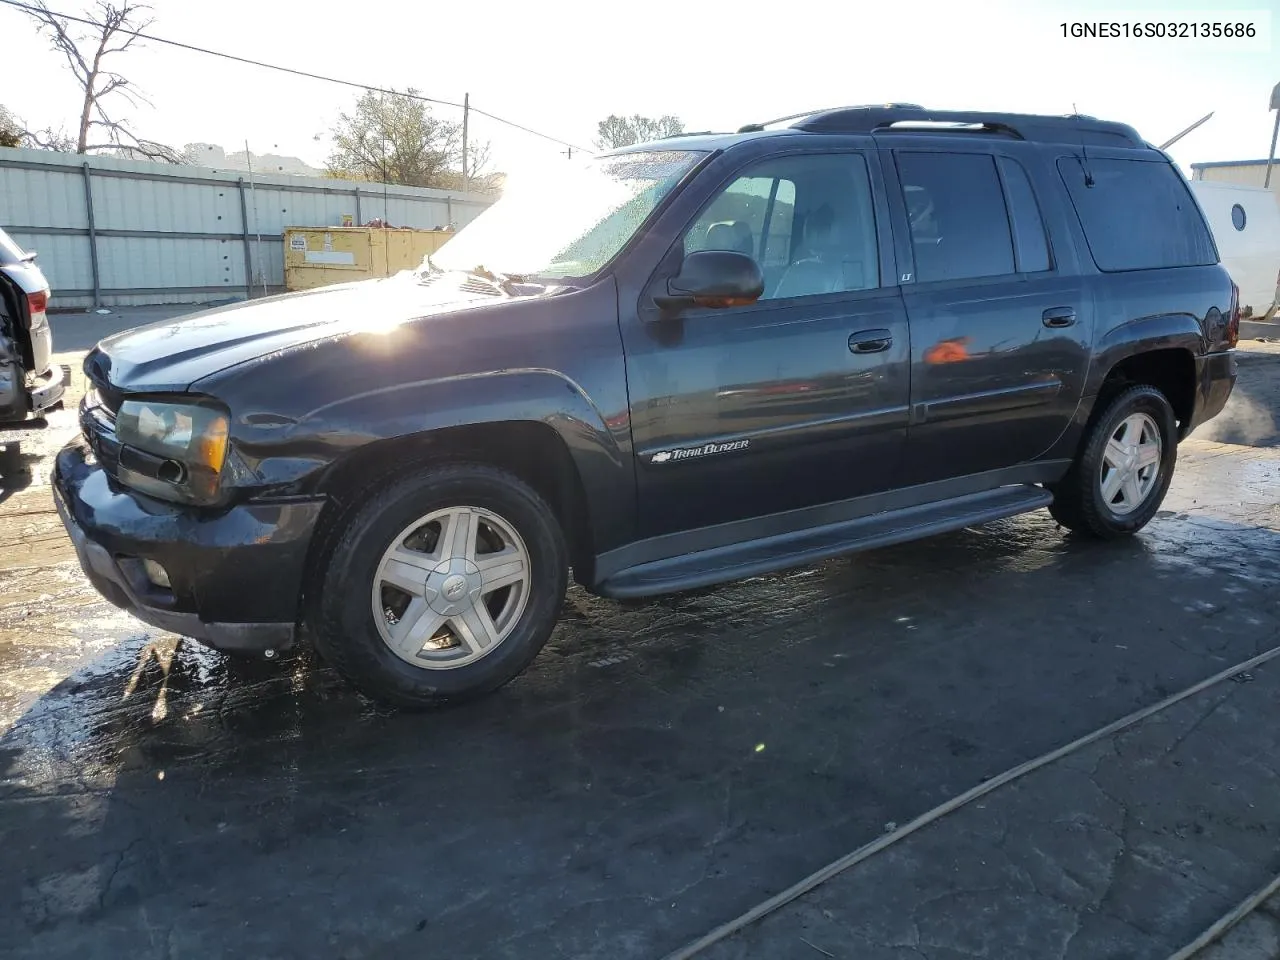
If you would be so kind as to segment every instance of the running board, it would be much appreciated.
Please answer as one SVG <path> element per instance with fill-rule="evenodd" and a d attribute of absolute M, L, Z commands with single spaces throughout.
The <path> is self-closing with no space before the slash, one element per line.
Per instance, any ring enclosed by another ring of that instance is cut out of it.
<path fill-rule="evenodd" d="M 1051 504 L 1053 495 L 1041 487 L 1030 484 L 1019 484 L 901 509 L 645 563 L 621 570 L 596 587 L 601 595 L 617 598 L 633 598 L 690 589 L 775 572 L 861 551 L 915 540 L 1035 510 Z"/>

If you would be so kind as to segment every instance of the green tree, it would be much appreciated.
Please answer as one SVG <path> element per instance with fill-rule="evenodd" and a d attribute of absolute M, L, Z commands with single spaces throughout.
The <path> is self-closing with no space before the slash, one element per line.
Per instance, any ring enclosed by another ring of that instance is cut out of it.
<path fill-rule="evenodd" d="M 326 163 L 331 176 L 415 186 L 459 189 L 462 152 L 461 123 L 435 116 L 427 103 L 417 97 L 419 92 L 410 87 L 405 94 L 368 91 L 361 96 L 350 113 L 342 113 L 332 131 L 333 149 Z M 489 150 L 486 143 L 468 143 L 469 174 L 482 183 Z"/>
<path fill-rule="evenodd" d="M 21 147 L 25 138 L 25 126 L 4 106 L 0 104 L 0 147 Z"/>
<path fill-rule="evenodd" d="M 684 132 L 683 122 L 676 116 L 668 115 L 655 119 L 636 114 L 629 117 L 611 115 L 598 123 L 596 145 L 599 149 L 608 150 L 676 135 Z"/>

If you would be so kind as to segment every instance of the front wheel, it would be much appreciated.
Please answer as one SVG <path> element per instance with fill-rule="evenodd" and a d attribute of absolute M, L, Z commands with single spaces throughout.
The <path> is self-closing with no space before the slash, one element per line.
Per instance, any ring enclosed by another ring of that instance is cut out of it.
<path fill-rule="evenodd" d="M 1111 539 L 1137 532 L 1151 520 L 1163 501 L 1172 478 L 1177 458 L 1177 426 L 1172 407 L 1162 392 L 1150 385 L 1137 385 L 1118 395 L 1091 427 L 1079 455 L 1063 480 L 1051 488 L 1055 498 L 1049 509 L 1052 516 L 1064 527 L 1103 539 Z"/>
<path fill-rule="evenodd" d="M 554 628 L 567 585 L 567 550 L 554 514 L 538 494 L 514 476 L 489 466 L 461 464 L 432 468 L 394 483 L 375 494 L 347 520 L 330 552 L 326 568 L 310 592 L 308 618 L 318 650 L 346 679 L 368 694 L 400 706 L 415 707 L 484 694 L 511 680 L 533 660 Z"/>

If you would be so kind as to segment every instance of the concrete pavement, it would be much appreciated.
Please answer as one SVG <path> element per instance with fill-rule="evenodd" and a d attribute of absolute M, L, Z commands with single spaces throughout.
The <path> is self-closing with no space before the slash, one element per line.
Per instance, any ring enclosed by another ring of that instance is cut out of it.
<path fill-rule="evenodd" d="M 1044 512 L 798 571 L 642 603 L 615 603 L 572 591 L 555 636 L 529 673 L 487 701 L 422 716 L 394 715 L 360 698 L 305 652 L 280 664 L 241 663 L 152 630 L 100 601 L 81 576 L 48 498 L 49 454 L 76 429 L 71 414 L 56 423 L 0 494 L 0 945 L 12 957 L 652 958 L 665 955 L 835 859 L 981 782 L 1280 643 L 1280 347 L 1253 345 L 1242 359 L 1240 385 L 1227 413 L 1182 446 L 1177 477 L 1161 515 L 1135 540 L 1101 545 L 1064 536 Z M 1166 958 L 1280 869 L 1280 773 L 1275 732 L 1280 660 L 1204 693 L 938 821 L 709 952 L 707 956 L 895 958 Z"/>

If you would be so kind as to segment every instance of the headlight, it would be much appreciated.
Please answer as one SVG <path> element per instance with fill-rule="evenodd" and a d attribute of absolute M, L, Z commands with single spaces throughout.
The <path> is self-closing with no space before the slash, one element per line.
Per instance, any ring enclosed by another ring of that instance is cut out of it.
<path fill-rule="evenodd" d="M 229 421 L 225 412 L 212 405 L 148 400 L 126 400 L 118 409 L 115 434 L 122 445 L 120 460 L 120 480 L 142 491 L 165 498 L 194 502 L 207 502 L 216 498 L 228 446 Z"/>

